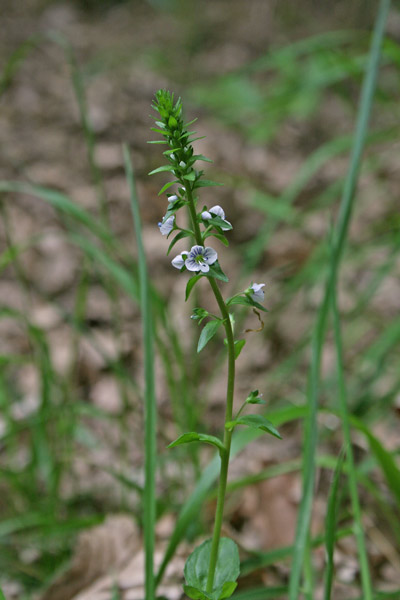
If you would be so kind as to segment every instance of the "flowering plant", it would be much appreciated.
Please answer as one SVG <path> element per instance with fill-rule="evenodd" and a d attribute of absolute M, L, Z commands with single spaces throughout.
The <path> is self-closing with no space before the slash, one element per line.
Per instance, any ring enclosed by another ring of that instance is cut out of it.
<path fill-rule="evenodd" d="M 192 442 L 206 442 L 218 449 L 221 461 L 221 465 L 213 536 L 194 550 L 187 560 L 184 571 L 186 583 L 183 591 L 194 600 L 222 600 L 231 596 L 236 588 L 240 570 L 239 553 L 236 545 L 230 538 L 221 538 L 221 534 L 232 434 L 235 428 L 240 425 L 262 430 L 276 437 L 281 437 L 271 422 L 261 415 L 242 414 L 247 405 L 264 403 L 258 390 L 250 392 L 237 414 L 233 416 L 233 404 L 235 377 L 235 363 L 245 343 L 244 339 L 234 339 L 233 325 L 234 320 L 230 310 L 236 304 L 244 305 L 259 311 L 267 311 L 263 306 L 265 284 L 252 283 L 247 289 L 225 300 L 216 281 L 228 282 L 227 278 L 220 265 L 217 251 L 206 243 L 211 236 L 228 247 L 226 235 L 232 228 L 221 206 L 203 207 L 199 210 L 197 193 L 198 188 L 221 185 L 204 178 L 204 171 L 196 168 L 197 161 L 212 162 L 202 154 L 194 154 L 193 143 L 196 139 L 195 132 L 186 130 L 194 121 L 183 123 L 181 98 L 174 102 L 174 95 L 165 90 L 158 90 L 152 107 L 158 113 L 153 130 L 164 138 L 151 143 L 167 145 L 168 149 L 163 152 L 167 163 L 151 171 L 150 175 L 165 172 L 170 172 L 174 178 L 161 188 L 160 195 L 177 186 L 173 194 L 167 194 L 168 205 L 166 213 L 159 225 L 161 235 L 176 234 L 169 245 L 167 255 L 179 240 L 188 238 L 192 241 L 190 249 L 182 252 L 173 258 L 172 265 L 181 272 L 188 271 L 192 274 L 186 285 L 186 300 L 200 279 L 207 277 L 219 307 L 220 316 L 213 315 L 203 308 L 195 308 L 192 317 L 200 325 L 204 319 L 209 319 L 201 331 L 197 348 L 199 353 L 217 332 L 220 326 L 224 326 L 228 353 L 228 370 L 225 421 L 223 439 L 202 433 L 190 432 L 184 434 L 170 444 L 169 448 Z M 183 206 L 188 210 L 191 225 L 187 228 L 181 228 L 177 223 L 176 214 Z"/>

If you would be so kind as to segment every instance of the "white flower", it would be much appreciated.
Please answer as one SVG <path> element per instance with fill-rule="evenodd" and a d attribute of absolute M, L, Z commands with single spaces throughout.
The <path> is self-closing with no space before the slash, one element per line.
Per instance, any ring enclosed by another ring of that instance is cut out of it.
<path fill-rule="evenodd" d="M 168 196 L 168 202 L 173 202 L 177 200 L 178 198 L 179 197 L 175 194 L 173 195 Z"/>
<path fill-rule="evenodd" d="M 160 231 L 162 235 L 167 235 L 171 232 L 174 227 L 175 216 L 173 215 L 169 217 L 168 217 L 165 222 L 159 222 L 158 224 Z"/>
<path fill-rule="evenodd" d="M 185 260 L 188 254 L 187 252 L 182 252 L 182 253 L 176 256 L 171 262 L 174 267 L 180 270 L 184 265 L 185 264 Z"/>
<path fill-rule="evenodd" d="M 248 291 L 253 301 L 258 302 L 263 302 L 264 300 L 264 290 L 261 289 L 266 286 L 264 285 L 266 284 L 261 284 L 253 283 L 248 289 Z"/>
<path fill-rule="evenodd" d="M 186 168 L 186 163 L 184 161 L 180 161 L 179 165 L 182 169 Z"/>
<path fill-rule="evenodd" d="M 200 271 L 204 273 L 208 272 L 211 265 L 217 260 L 218 256 L 216 251 L 210 247 L 206 247 L 195 245 L 191 249 L 185 261 L 186 268 L 190 271 Z"/>
<path fill-rule="evenodd" d="M 212 219 L 214 215 L 219 217 L 227 223 L 230 227 L 221 227 L 222 230 L 225 231 L 229 230 L 231 227 L 231 223 L 225 219 L 225 213 L 221 206 L 217 205 L 209 209 L 209 211 L 203 211 L 201 215 L 201 216 L 203 220 L 207 220 Z"/>

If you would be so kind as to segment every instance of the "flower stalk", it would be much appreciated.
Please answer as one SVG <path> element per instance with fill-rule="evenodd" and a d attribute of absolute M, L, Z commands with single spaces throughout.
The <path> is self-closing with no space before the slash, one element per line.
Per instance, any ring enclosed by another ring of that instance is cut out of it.
<path fill-rule="evenodd" d="M 224 439 L 223 441 L 225 452 L 221 454 L 221 465 L 218 489 L 217 503 L 211 547 L 209 568 L 207 582 L 206 591 L 211 592 L 213 588 L 215 572 L 218 558 L 219 541 L 221 536 L 228 472 L 229 466 L 232 431 L 224 428 Z M 209 282 L 219 307 L 224 323 L 228 349 L 228 372 L 225 417 L 225 424 L 232 420 L 235 377 L 235 357 L 234 340 L 231 322 L 228 310 L 215 279 L 209 277 Z M 201 245 L 203 242 L 198 221 L 197 221 L 195 208 L 191 189 L 185 185 L 187 199 L 189 210 L 197 244 Z"/>

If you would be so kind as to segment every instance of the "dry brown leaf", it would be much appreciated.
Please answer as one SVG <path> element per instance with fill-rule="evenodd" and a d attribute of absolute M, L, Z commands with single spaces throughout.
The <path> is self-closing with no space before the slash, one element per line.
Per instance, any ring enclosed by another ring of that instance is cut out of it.
<path fill-rule="evenodd" d="M 103 576 L 122 569 L 140 547 L 141 542 L 138 528 L 130 517 L 125 515 L 108 516 L 104 523 L 84 532 L 79 536 L 76 549 L 69 569 L 57 579 L 43 595 L 40 600 L 71 600 L 81 591 Z"/>

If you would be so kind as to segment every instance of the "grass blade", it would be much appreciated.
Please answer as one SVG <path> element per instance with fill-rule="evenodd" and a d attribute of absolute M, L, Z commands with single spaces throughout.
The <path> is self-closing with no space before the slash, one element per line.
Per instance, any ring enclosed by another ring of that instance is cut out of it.
<path fill-rule="evenodd" d="M 326 539 L 325 537 L 326 559 L 327 563 L 325 571 L 324 596 L 324 600 L 331 600 L 332 587 L 334 571 L 334 557 L 335 535 L 337 524 L 337 516 L 339 500 L 339 486 L 343 463 L 343 454 L 341 454 L 337 463 L 332 482 L 329 495 L 327 511 L 325 523 Z"/>
<path fill-rule="evenodd" d="M 156 500 L 155 492 L 156 456 L 156 406 L 154 372 L 153 326 L 151 309 L 152 305 L 148 279 L 146 260 L 141 231 L 141 222 L 132 165 L 128 148 L 125 144 L 123 150 L 125 168 L 130 192 L 131 207 L 133 218 L 139 259 L 138 260 L 140 289 L 140 300 L 143 323 L 143 337 L 145 360 L 145 456 L 145 482 L 143 499 L 144 503 L 144 533 L 145 555 L 145 600 L 154 600 L 155 594 L 154 566 L 153 560 L 155 541 Z"/>
<path fill-rule="evenodd" d="M 346 459 L 348 470 L 348 477 L 351 501 L 354 519 L 354 531 L 357 543 L 360 563 L 362 586 L 365 600 L 372 600 L 373 594 L 369 569 L 367 551 L 364 537 L 359 499 L 357 485 L 357 478 L 352 447 L 351 438 L 350 422 L 347 405 L 347 393 L 344 375 L 344 365 L 342 340 L 341 336 L 339 315 L 336 300 L 336 282 L 333 278 L 332 285 L 332 301 L 333 323 L 337 361 L 337 376 L 338 380 L 340 409 L 344 439 L 346 451 Z"/>
<path fill-rule="evenodd" d="M 317 447 L 317 420 L 321 354 L 325 334 L 328 311 L 330 306 L 331 280 L 326 283 L 324 299 L 319 312 L 312 342 L 312 355 L 308 390 L 309 412 L 305 428 L 305 437 L 303 477 L 303 492 L 298 519 L 289 588 L 289 600 L 298 600 L 300 592 L 300 580 L 311 514 L 315 472 L 315 459 Z M 340 205 L 338 221 L 335 231 L 334 244 L 331 262 L 332 279 L 336 276 L 347 235 L 352 211 L 355 192 L 367 130 L 379 65 L 380 54 L 385 27 L 390 5 L 390 0 L 381 0 L 379 6 L 376 20 L 367 69 L 364 79 L 349 170 L 346 178 Z"/>

